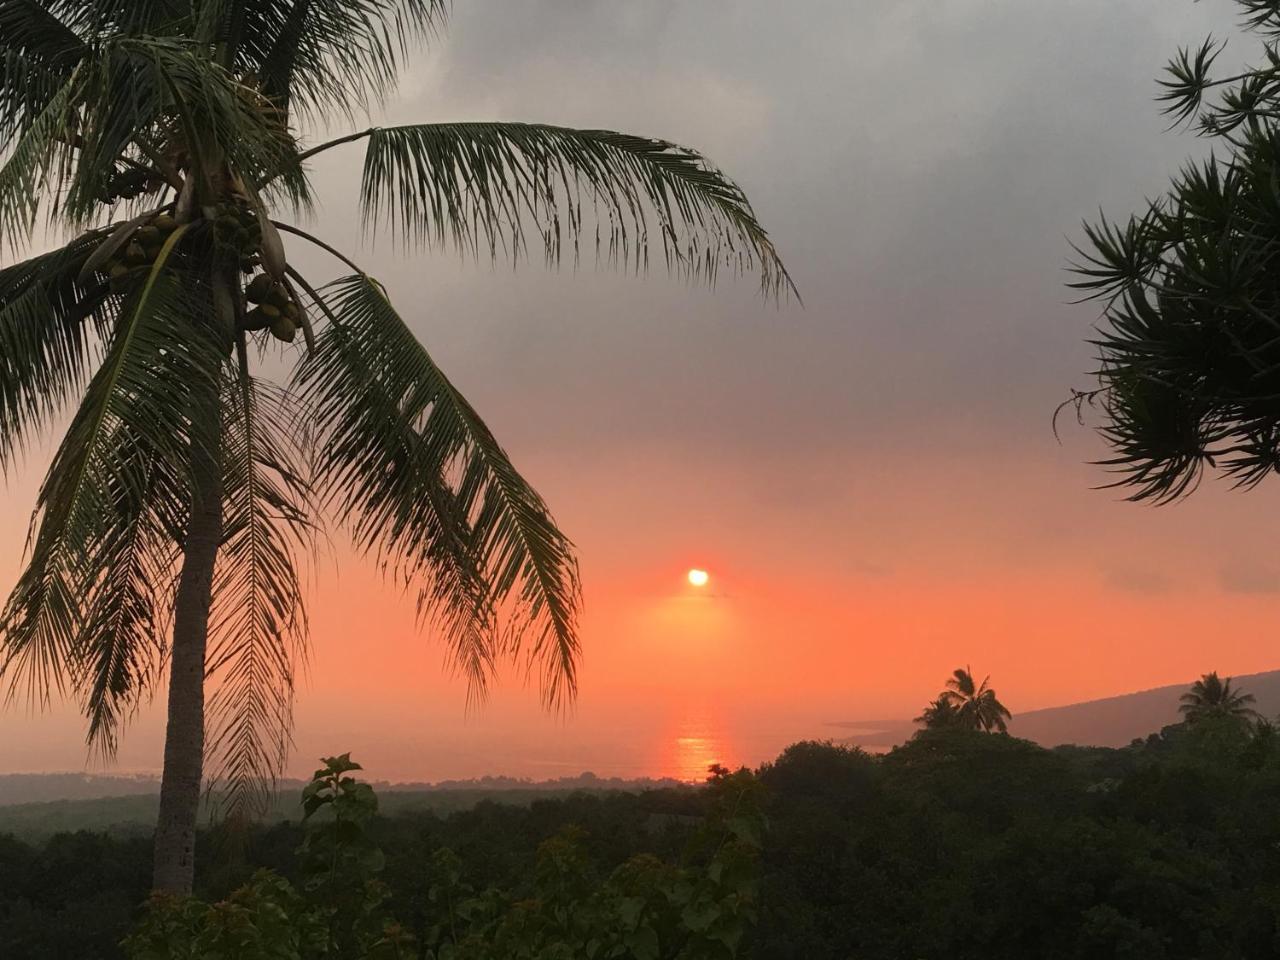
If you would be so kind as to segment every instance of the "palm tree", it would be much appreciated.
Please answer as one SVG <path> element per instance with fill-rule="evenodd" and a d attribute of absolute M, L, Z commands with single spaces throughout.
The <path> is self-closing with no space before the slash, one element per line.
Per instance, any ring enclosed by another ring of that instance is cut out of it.
<path fill-rule="evenodd" d="M 1231 678 L 1221 679 L 1215 671 L 1204 675 L 1192 685 L 1188 691 L 1181 695 L 1179 710 L 1188 724 L 1195 724 L 1204 720 L 1225 719 L 1236 721 L 1250 721 L 1258 715 L 1251 705 L 1255 702 L 1254 696 L 1232 688 Z"/>
<path fill-rule="evenodd" d="M 1011 713 L 998 699 L 994 690 L 989 687 L 989 676 L 979 684 L 975 683 L 970 667 L 956 669 L 946 683 L 946 687 L 937 700 L 949 703 L 956 711 L 958 725 L 974 730 L 1007 732 L 1007 719 L 1011 718 Z"/>
<path fill-rule="evenodd" d="M 538 673 L 547 706 L 564 704 L 576 691 L 578 579 L 571 545 L 473 409 L 433 362 L 374 278 L 346 254 L 285 220 L 313 202 L 307 161 L 324 151 L 363 140 L 365 159 L 359 197 L 367 227 L 388 224 L 406 243 L 516 258 L 539 246 L 549 262 L 577 254 L 584 229 L 603 257 L 640 269 L 655 245 L 676 272 L 709 279 L 720 269 L 757 271 L 767 294 L 791 288 L 790 279 L 740 188 L 693 151 L 659 140 L 604 131 L 509 123 L 452 123 L 370 128 L 308 147 L 300 137 L 323 118 L 355 116 L 390 92 L 410 50 L 440 27 L 447 0 L 0 0 L 0 224 L 10 248 L 29 242 L 41 220 L 79 236 L 59 248 L 0 270 L 0 466 L 67 413 L 71 423 L 39 491 L 26 566 L 0 618 L 0 673 L 39 703 L 64 693 L 84 705 L 89 743 L 109 754 L 133 708 L 168 678 L 168 720 L 155 858 L 155 888 L 183 893 L 192 887 L 194 833 L 206 753 L 216 766 L 227 802 L 241 811 L 261 801 L 288 748 L 295 666 L 307 639 L 299 570 L 324 516 L 336 517 L 394 581 L 408 585 L 480 697 L 502 657 Z M 348 272 L 315 284 L 288 261 L 283 237 L 325 250 Z M 283 383 L 266 380 L 259 362 L 273 341 L 292 342 L 300 330 L 304 346 Z"/>

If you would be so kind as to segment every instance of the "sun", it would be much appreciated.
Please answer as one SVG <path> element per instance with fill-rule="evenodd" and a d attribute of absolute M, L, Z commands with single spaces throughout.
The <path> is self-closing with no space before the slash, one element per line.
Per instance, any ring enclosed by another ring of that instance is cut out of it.
<path fill-rule="evenodd" d="M 706 586 L 709 580 L 709 574 L 704 570 L 695 568 L 688 571 L 687 578 L 689 583 L 695 587 L 702 587 Z"/>

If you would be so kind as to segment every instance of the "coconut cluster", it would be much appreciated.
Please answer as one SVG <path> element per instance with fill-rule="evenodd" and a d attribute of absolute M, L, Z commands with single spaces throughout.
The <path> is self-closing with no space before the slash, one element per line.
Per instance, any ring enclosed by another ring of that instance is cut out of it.
<path fill-rule="evenodd" d="M 215 238 L 223 247 L 230 248 L 236 253 L 243 269 L 249 269 L 255 264 L 257 255 L 262 243 L 262 230 L 257 214 L 247 203 L 234 199 L 215 205 L 210 223 L 213 229 Z"/>
<path fill-rule="evenodd" d="M 292 342 L 302 322 L 302 308 L 291 296 L 288 288 L 265 273 L 259 273 L 247 284 L 244 291 L 246 300 L 254 306 L 246 312 L 242 326 L 247 330 L 269 329 L 272 336 L 283 342 Z"/>
<path fill-rule="evenodd" d="M 178 227 L 175 219 L 167 213 L 162 213 L 135 229 L 127 243 L 121 245 L 102 267 L 107 274 L 113 290 L 120 290 L 127 284 L 129 276 L 136 270 L 149 269 L 158 256 L 166 239 Z"/>
<path fill-rule="evenodd" d="M 245 308 L 242 312 L 241 329 L 248 331 L 269 330 L 272 336 L 285 343 L 292 342 L 303 322 L 302 308 L 293 297 L 290 288 L 282 281 L 283 271 L 281 263 L 272 271 L 263 233 L 263 222 L 247 203 L 234 199 L 217 207 L 212 222 L 216 240 L 233 250 L 239 258 L 242 271 L 251 276 L 244 289 Z M 255 273 L 258 267 L 267 267 L 267 272 Z M 274 241 L 278 247 L 278 236 L 273 236 Z"/>
<path fill-rule="evenodd" d="M 286 278 L 287 265 L 279 235 L 274 225 L 256 211 L 242 196 L 234 196 L 205 211 L 205 221 L 222 253 L 234 259 L 247 277 L 238 311 L 240 329 L 247 331 L 269 330 L 271 335 L 282 342 L 292 342 L 300 328 L 305 328 L 306 317 Z M 125 291 L 135 274 L 151 270 L 167 239 L 178 229 L 180 219 L 166 211 L 122 225 L 87 258 L 81 270 L 81 280 L 93 273 L 105 273 L 113 291 Z"/>

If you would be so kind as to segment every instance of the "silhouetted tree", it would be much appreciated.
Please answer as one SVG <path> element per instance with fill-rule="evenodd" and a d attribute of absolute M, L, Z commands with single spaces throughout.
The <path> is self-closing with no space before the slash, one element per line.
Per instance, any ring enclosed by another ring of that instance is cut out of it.
<path fill-rule="evenodd" d="M 1280 288 L 1276 281 L 1275 251 L 1280 239 L 1280 210 L 1275 191 L 1280 172 L 1280 4 L 1269 0 L 1235 0 L 1244 13 L 1245 29 L 1258 35 L 1265 45 L 1258 65 L 1215 78 L 1212 67 L 1224 44 L 1211 38 L 1197 48 L 1185 48 L 1169 62 L 1162 84 L 1166 114 L 1213 142 L 1213 151 L 1205 160 L 1185 164 L 1164 191 L 1128 219 L 1087 224 L 1074 286 L 1106 304 L 1093 341 L 1098 350 L 1097 388 L 1073 395 L 1079 413 L 1089 404 L 1103 413 L 1100 432 L 1115 452 L 1104 464 L 1122 474 L 1115 484 L 1132 487 L 1131 499 L 1171 500 L 1195 488 L 1206 466 L 1221 471 L 1247 488 L 1280 468 Z"/>
<path fill-rule="evenodd" d="M 975 682 L 970 667 L 956 669 L 935 704 L 945 701 L 956 711 L 956 725 L 965 728 L 990 732 L 995 729 L 1002 733 L 1007 732 L 1007 719 L 1011 718 L 1011 713 L 998 699 L 994 690 L 989 687 L 989 675 L 979 684 Z"/>
<path fill-rule="evenodd" d="M 960 725 L 960 715 L 958 707 L 949 699 L 944 696 L 940 696 L 929 703 L 920 716 L 914 718 L 914 722 L 921 723 L 926 727 L 931 729 L 956 727 Z"/>
<path fill-rule="evenodd" d="M 1255 700 L 1254 696 L 1231 687 L 1231 677 L 1223 681 L 1216 672 L 1210 672 L 1194 683 L 1188 691 L 1181 696 L 1179 710 L 1189 725 L 1212 719 L 1224 719 L 1249 721 L 1258 715 L 1251 705 Z"/>

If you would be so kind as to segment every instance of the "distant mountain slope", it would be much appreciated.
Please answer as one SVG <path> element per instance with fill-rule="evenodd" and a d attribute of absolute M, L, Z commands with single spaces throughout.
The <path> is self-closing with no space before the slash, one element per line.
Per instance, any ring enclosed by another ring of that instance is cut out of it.
<path fill-rule="evenodd" d="M 1067 743 L 1120 747 L 1178 721 L 1178 700 L 1193 681 L 1120 696 L 1016 714 L 1010 725 L 1010 733 L 1049 746 Z M 1280 713 L 1280 670 L 1231 678 L 1233 686 L 1256 697 L 1255 708 L 1265 716 L 1274 717 Z"/>
<path fill-rule="evenodd" d="M 1008 728 L 1012 735 L 1050 746 L 1069 744 L 1120 747 L 1178 721 L 1178 699 L 1197 678 L 1192 678 L 1183 683 L 1112 697 L 1015 714 Z M 849 731 L 841 741 L 874 750 L 881 750 L 902 743 L 919 728 L 906 720 L 890 721 L 838 721 L 829 725 Z M 1255 696 L 1255 709 L 1272 719 L 1280 714 L 1280 670 L 1232 677 L 1233 686 Z"/>
<path fill-rule="evenodd" d="M 12 804 L 61 800 L 81 800 L 112 796 L 117 797 L 159 793 L 159 779 L 150 775 L 104 775 L 85 773 L 0 773 L 0 806 Z"/>

